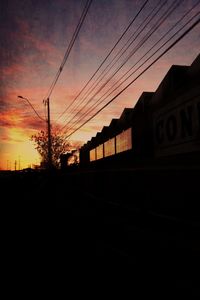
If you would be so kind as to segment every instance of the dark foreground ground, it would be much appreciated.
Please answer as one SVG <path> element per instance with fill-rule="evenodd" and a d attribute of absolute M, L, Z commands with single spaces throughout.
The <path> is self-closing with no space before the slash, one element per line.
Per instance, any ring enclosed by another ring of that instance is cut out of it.
<path fill-rule="evenodd" d="M 38 276 L 49 270 L 50 274 L 54 268 L 59 275 L 64 271 L 63 280 L 69 277 L 79 285 L 80 281 L 86 280 L 89 286 L 96 286 L 97 290 L 102 290 L 106 287 L 110 287 L 114 279 L 113 291 L 118 289 L 124 280 L 126 284 L 125 292 L 130 288 L 133 296 L 136 292 L 154 294 L 158 293 L 161 299 L 168 294 L 172 297 L 183 294 L 191 299 L 199 294 L 199 282 L 200 234 L 199 211 L 200 191 L 199 193 L 200 173 L 197 169 L 188 170 L 152 169 L 140 170 L 122 170 L 79 171 L 52 173 L 39 172 L 19 173 L 1 173 L 1 205 L 9 208 L 15 216 L 13 223 L 10 217 L 11 226 L 7 237 L 9 238 L 8 249 L 10 259 L 15 264 L 25 260 L 29 269 L 38 269 Z"/>

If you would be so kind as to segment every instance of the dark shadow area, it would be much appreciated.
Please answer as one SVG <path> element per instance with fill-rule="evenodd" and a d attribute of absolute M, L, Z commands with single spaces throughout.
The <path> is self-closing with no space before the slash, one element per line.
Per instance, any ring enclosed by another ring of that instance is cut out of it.
<path fill-rule="evenodd" d="M 119 170 L 80 171 L 66 172 L 24 172 L 1 173 L 2 206 L 23 210 L 28 217 L 30 211 L 40 211 L 48 218 L 48 222 L 39 226 L 37 219 L 33 221 L 32 230 L 25 239 L 29 250 L 34 252 L 33 263 L 37 258 L 46 260 L 46 255 L 53 255 L 51 263 L 64 268 L 66 267 L 83 275 L 87 272 L 89 277 L 93 277 L 103 273 L 104 278 L 126 278 L 134 282 L 134 286 L 141 289 L 148 288 L 155 291 L 159 288 L 168 292 L 187 293 L 191 296 L 199 294 L 199 283 L 197 277 L 199 266 L 200 250 L 199 195 L 199 170 L 160 170 L 152 169 L 144 170 L 123 169 Z M 42 248 L 50 244 L 50 249 L 46 249 L 47 253 L 41 254 Z M 37 227 L 37 234 L 33 238 L 35 245 L 30 240 Z M 24 222 L 19 235 L 26 231 Z M 53 209 L 60 208 L 56 213 L 49 212 Z M 16 223 L 16 229 L 20 223 L 19 219 Z M 27 219 L 27 224 L 31 223 Z"/>

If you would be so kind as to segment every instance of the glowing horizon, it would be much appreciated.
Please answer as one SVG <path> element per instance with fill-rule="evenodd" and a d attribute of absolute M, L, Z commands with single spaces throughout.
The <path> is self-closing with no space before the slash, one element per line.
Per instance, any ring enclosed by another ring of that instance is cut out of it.
<path fill-rule="evenodd" d="M 40 115 L 45 119 L 45 109 L 43 101 L 54 79 L 81 14 L 86 2 L 80 1 L 56 1 L 50 0 L 48 6 L 40 1 L 22 3 L 16 0 L 9 4 L 5 1 L 2 2 L 1 38 L 2 42 L 1 49 L 1 78 L 0 101 L 1 109 L 0 132 L 0 169 L 14 169 L 16 160 L 21 169 L 40 162 L 40 157 L 30 139 L 31 135 L 46 128 L 46 123 L 39 120 L 27 103 L 17 97 L 20 95 L 28 99 Z M 62 127 L 71 117 L 70 112 L 55 122 L 57 118 L 74 99 L 99 66 L 102 61 L 120 36 L 136 12 L 145 1 L 118 0 L 105 3 L 98 1 L 93 1 L 92 5 L 62 73 L 50 98 L 51 108 L 51 120 L 54 127 L 58 126 Z M 199 53 L 200 49 L 200 26 L 198 25 L 189 35 L 178 44 L 110 105 L 71 137 L 71 141 L 85 143 L 113 119 L 119 117 L 125 107 L 133 107 L 142 93 L 146 91 L 155 91 L 172 64 L 190 65 Z M 184 0 L 179 13 L 175 13 L 175 17 L 192 7 L 196 2 L 192 0 Z M 155 1 L 150 1 L 146 13 L 155 5 Z M 170 20 L 162 26 L 169 26 Z M 145 13 L 141 17 L 140 22 L 145 17 Z"/>

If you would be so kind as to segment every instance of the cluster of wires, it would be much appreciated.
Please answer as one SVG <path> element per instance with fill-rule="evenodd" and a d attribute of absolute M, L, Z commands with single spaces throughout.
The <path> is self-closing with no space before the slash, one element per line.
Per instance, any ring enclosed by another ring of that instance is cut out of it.
<path fill-rule="evenodd" d="M 60 66 L 50 87 L 46 95 L 45 99 L 47 99 L 50 97 L 61 74 L 69 56 L 73 46 L 77 38 L 82 26 L 85 19 L 87 15 L 89 9 L 92 2 L 92 0 L 87 0 L 87 1 L 84 8 L 78 23 L 66 51 Z"/>
<path fill-rule="evenodd" d="M 198 25 L 200 21 L 200 6 L 199 8 L 200 1 L 198 1 L 190 8 L 184 12 L 179 8 L 183 6 L 183 1 L 179 0 L 171 1 L 158 1 L 158 3 L 153 2 L 151 9 L 147 8 L 150 0 L 146 0 L 141 7 L 112 48 L 103 60 L 100 65 L 78 94 L 60 115 L 56 120 L 57 121 L 67 115 L 63 122 L 64 125 L 58 130 L 65 134 L 67 139 L 92 119 L 104 109 L 120 95 L 141 76 L 163 56 L 191 31 L 194 27 Z M 146 13 L 146 17 L 140 18 L 139 25 L 132 26 L 141 15 L 141 12 Z M 52 86 L 49 91 L 48 96 L 52 91 Z"/>
<path fill-rule="evenodd" d="M 65 65 L 72 49 L 75 42 L 77 38 L 87 14 L 92 2 L 92 0 L 87 0 L 79 20 L 69 44 L 66 51 L 60 66 L 50 87 L 47 93 L 45 99 L 44 97 L 43 102 L 46 106 L 47 105 L 47 101 L 49 101 L 49 98 L 51 95 L 62 72 Z M 31 102 L 27 98 L 20 96 L 17 97 L 23 99 L 26 104 L 28 103 L 29 107 L 31 107 L 33 113 L 34 111 L 34 116 L 41 120 L 39 121 L 47 122 L 48 116 L 47 118 L 47 113 L 46 109 L 44 109 L 44 113 L 45 117 L 43 118 L 34 107 Z"/>

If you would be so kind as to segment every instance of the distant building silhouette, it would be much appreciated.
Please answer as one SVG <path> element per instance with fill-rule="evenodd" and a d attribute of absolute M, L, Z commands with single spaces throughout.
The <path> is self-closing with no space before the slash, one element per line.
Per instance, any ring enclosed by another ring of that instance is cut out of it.
<path fill-rule="evenodd" d="M 184 155 L 188 156 L 192 154 L 194 160 L 198 160 L 200 149 L 200 54 L 190 66 L 184 66 L 174 65 L 171 67 L 155 92 L 143 92 L 136 104 L 134 108 L 125 108 L 119 119 L 112 119 L 109 126 L 104 126 L 101 132 L 98 133 L 80 149 L 80 162 L 82 166 L 97 165 L 105 166 L 112 165 L 133 165 L 140 162 L 153 161 L 166 157 L 171 160 L 173 157 L 180 158 Z"/>

